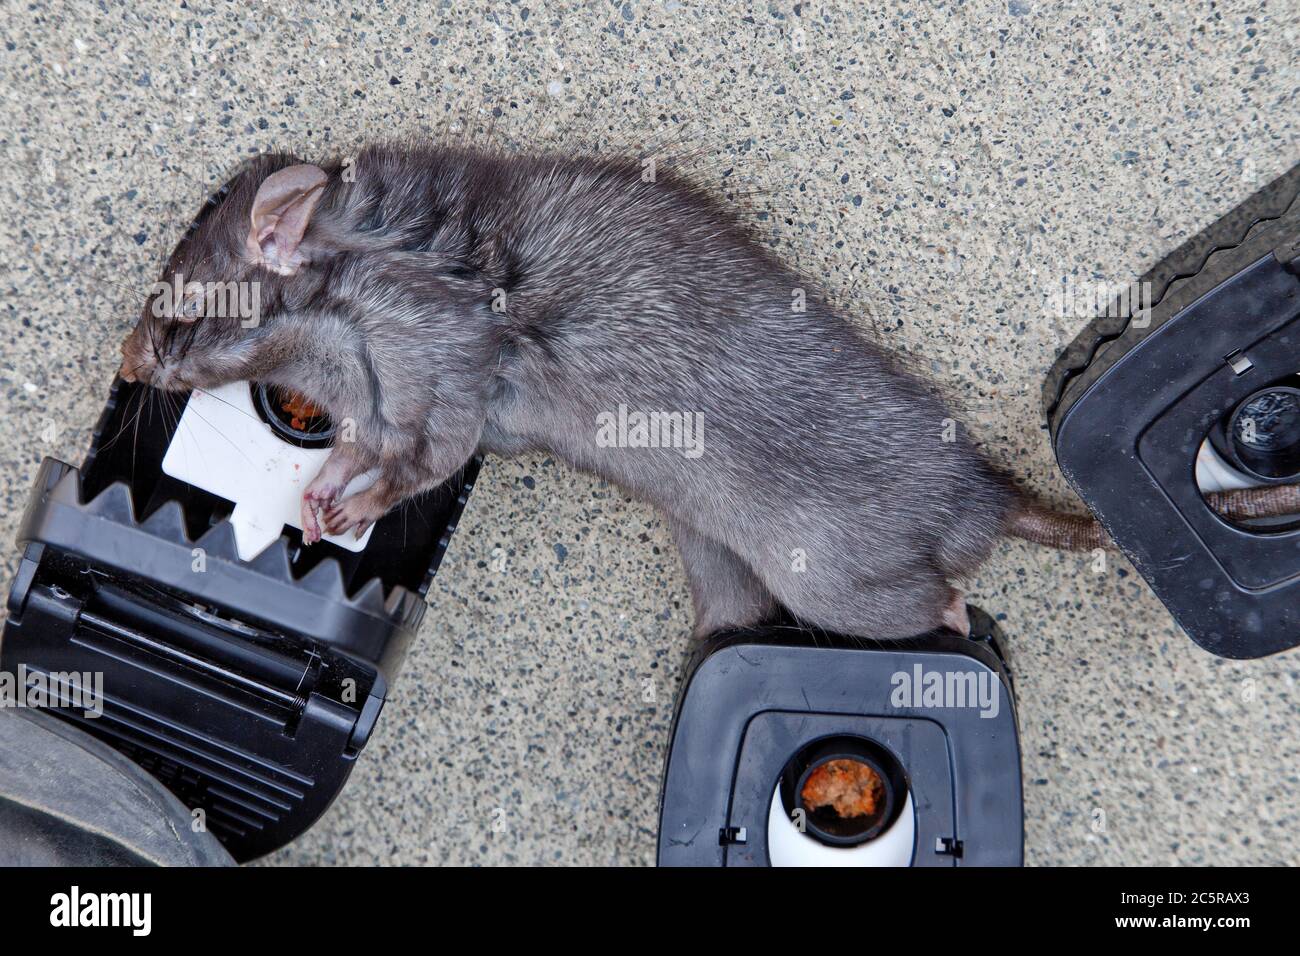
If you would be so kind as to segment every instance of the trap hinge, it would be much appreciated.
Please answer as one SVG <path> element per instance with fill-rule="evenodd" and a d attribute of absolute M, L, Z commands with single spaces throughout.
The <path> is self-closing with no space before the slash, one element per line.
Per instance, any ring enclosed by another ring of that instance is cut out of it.
<path fill-rule="evenodd" d="M 738 845 L 743 845 L 747 843 L 747 828 L 731 826 L 721 828 L 719 834 L 719 846 Z"/>
<path fill-rule="evenodd" d="M 1300 231 L 1286 237 L 1278 246 L 1273 249 L 1273 254 L 1286 269 L 1294 274 L 1300 275 Z"/>
<path fill-rule="evenodd" d="M 959 860 L 963 857 L 964 849 L 963 841 L 955 837 L 936 837 L 935 852 L 938 855 L 947 855 Z"/>

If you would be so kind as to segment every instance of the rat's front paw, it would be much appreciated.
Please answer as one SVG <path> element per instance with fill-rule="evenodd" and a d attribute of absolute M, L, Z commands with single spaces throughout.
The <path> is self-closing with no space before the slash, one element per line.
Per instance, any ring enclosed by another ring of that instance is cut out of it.
<path fill-rule="evenodd" d="M 317 514 L 317 502 L 304 495 L 301 505 L 300 520 L 302 531 L 302 544 L 309 545 L 321 540 L 322 531 Z"/>
<path fill-rule="evenodd" d="M 323 511 L 323 523 L 325 531 L 333 535 L 343 534 L 351 528 L 355 538 L 360 539 L 367 529 L 387 512 L 391 502 L 383 500 L 370 489 L 334 503 Z"/>
<path fill-rule="evenodd" d="M 323 484 L 318 486 L 311 485 L 304 492 L 301 505 L 300 520 L 303 534 L 302 539 L 305 546 L 321 540 L 323 531 L 320 515 L 328 511 L 333 505 L 338 493 L 337 485 Z"/>

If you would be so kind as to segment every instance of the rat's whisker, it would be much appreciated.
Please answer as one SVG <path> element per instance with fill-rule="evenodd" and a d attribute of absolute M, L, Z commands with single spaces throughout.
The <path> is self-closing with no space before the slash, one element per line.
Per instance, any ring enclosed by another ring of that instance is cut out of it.
<path fill-rule="evenodd" d="M 247 462 L 251 465 L 255 464 L 253 460 L 231 439 L 215 426 L 194 407 L 191 405 L 187 407 L 187 411 L 193 413 L 196 417 L 210 428 L 213 432 L 225 441 Z"/>
<path fill-rule="evenodd" d="M 261 421 L 260 417 L 243 409 L 211 391 L 203 389 L 199 387 L 195 387 L 193 391 L 198 392 L 223 404 L 249 418 Z"/>
<path fill-rule="evenodd" d="M 139 416 L 140 404 L 143 400 L 143 389 L 137 389 L 127 400 L 126 415 L 116 434 L 101 446 L 100 451 L 105 451 L 112 447 L 132 425 L 133 421 L 130 405 L 133 400 L 136 404 L 134 415 Z"/>

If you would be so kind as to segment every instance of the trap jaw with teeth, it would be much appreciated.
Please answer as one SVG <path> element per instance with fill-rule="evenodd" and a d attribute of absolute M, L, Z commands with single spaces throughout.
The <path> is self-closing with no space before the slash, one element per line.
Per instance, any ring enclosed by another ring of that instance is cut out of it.
<path fill-rule="evenodd" d="M 176 794 L 240 862 L 274 851 L 307 829 L 338 795 L 364 747 L 425 613 L 425 596 L 473 486 L 481 462 L 476 456 L 448 481 L 382 518 L 359 540 L 326 540 L 305 549 L 294 517 L 306 466 L 319 466 L 331 438 L 309 412 L 301 422 L 264 391 L 240 394 L 240 402 L 200 409 L 191 396 L 167 396 L 118 378 L 113 384 L 81 469 L 49 457 L 43 461 L 16 536 L 23 553 L 8 596 L 8 614 L 0 640 L 0 671 L 102 674 L 102 714 L 91 719 L 73 710 L 52 711 L 91 732 L 144 767 Z M 240 433 L 252 444 L 281 451 L 265 459 L 262 474 L 241 474 L 249 450 L 233 448 L 230 434 L 211 426 L 234 404 L 241 405 L 241 428 L 260 417 L 260 425 Z M 181 241 L 187 241 L 230 192 L 230 181 L 207 199 Z"/>
<path fill-rule="evenodd" d="M 1195 643 L 1218 656 L 1248 660 L 1300 645 L 1300 515 L 1262 520 L 1231 520 L 1209 506 L 1207 492 L 1300 482 L 1300 258 L 1300 167 L 1295 167 L 1182 246 L 1142 277 L 1153 304 L 1149 310 L 1094 320 L 1058 358 L 1043 389 L 1047 423 L 1061 471 Z"/>
<path fill-rule="evenodd" d="M 0 641 L 0 668 L 9 673 L 102 674 L 102 713 L 93 717 L 72 709 L 52 710 L 130 757 L 167 785 L 240 862 L 264 855 L 308 829 L 341 790 L 370 735 L 425 611 L 424 597 L 471 490 L 479 463 L 474 459 L 453 479 L 376 522 L 364 547 L 352 550 L 325 542 L 302 548 L 300 531 L 286 522 L 250 560 L 242 559 L 232 514 L 240 504 L 167 473 L 162 464 L 177 435 L 177 415 L 163 414 L 160 394 L 121 380 L 115 381 L 82 469 L 49 457 L 43 462 L 17 534 L 22 557 L 8 596 L 8 615 Z M 215 439 L 208 451 L 213 457 L 235 453 Z"/>

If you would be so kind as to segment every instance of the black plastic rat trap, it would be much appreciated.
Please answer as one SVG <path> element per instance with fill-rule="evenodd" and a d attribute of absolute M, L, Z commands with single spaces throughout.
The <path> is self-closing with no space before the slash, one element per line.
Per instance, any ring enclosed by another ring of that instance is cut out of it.
<path fill-rule="evenodd" d="M 264 543 L 269 517 L 260 498 L 301 494 L 292 466 L 322 438 L 320 415 L 278 415 L 285 403 L 262 401 L 264 415 L 240 419 L 266 448 L 284 447 L 274 475 L 252 469 L 262 493 L 256 503 L 227 498 L 180 478 L 168 461 L 183 443 L 189 462 L 211 467 L 197 481 L 214 488 L 224 479 L 211 477 L 234 461 L 244 471 L 257 441 L 236 435 L 204 441 L 143 387 L 118 381 L 114 385 L 82 468 L 46 458 L 17 534 L 23 557 L 8 599 L 9 614 L 0 643 L 0 670 L 48 676 L 89 672 L 102 675 L 102 715 L 88 716 L 74 709 L 54 709 L 133 759 L 167 785 L 241 862 L 279 848 L 314 822 L 341 789 L 371 732 L 425 610 L 424 597 L 477 474 L 477 459 L 451 481 L 379 520 L 363 547 L 323 542 L 302 548 L 300 530 L 277 523 Z M 256 387 L 241 387 L 255 409 Z M 254 512 L 238 520 L 245 504 Z"/>
<path fill-rule="evenodd" d="M 1023 811 L 1019 744 L 1012 686 L 995 623 L 983 612 L 971 607 L 972 638 L 939 631 L 904 641 L 868 642 L 786 626 L 720 634 L 701 645 L 688 663 L 677 705 L 660 801 L 659 864 L 681 866 L 910 866 L 1021 865 L 1023 857 Z"/>
<path fill-rule="evenodd" d="M 1215 503 L 1234 489 L 1268 489 L 1300 483 L 1300 184 L 1300 167 L 1294 168 L 1175 251 L 1138 281 L 1144 308 L 1115 308 L 1085 329 L 1058 359 L 1043 389 L 1047 422 L 1062 471 L 1188 634 L 1204 649 L 1229 658 L 1255 658 L 1300 645 L 1300 509 L 1226 511 Z"/>

